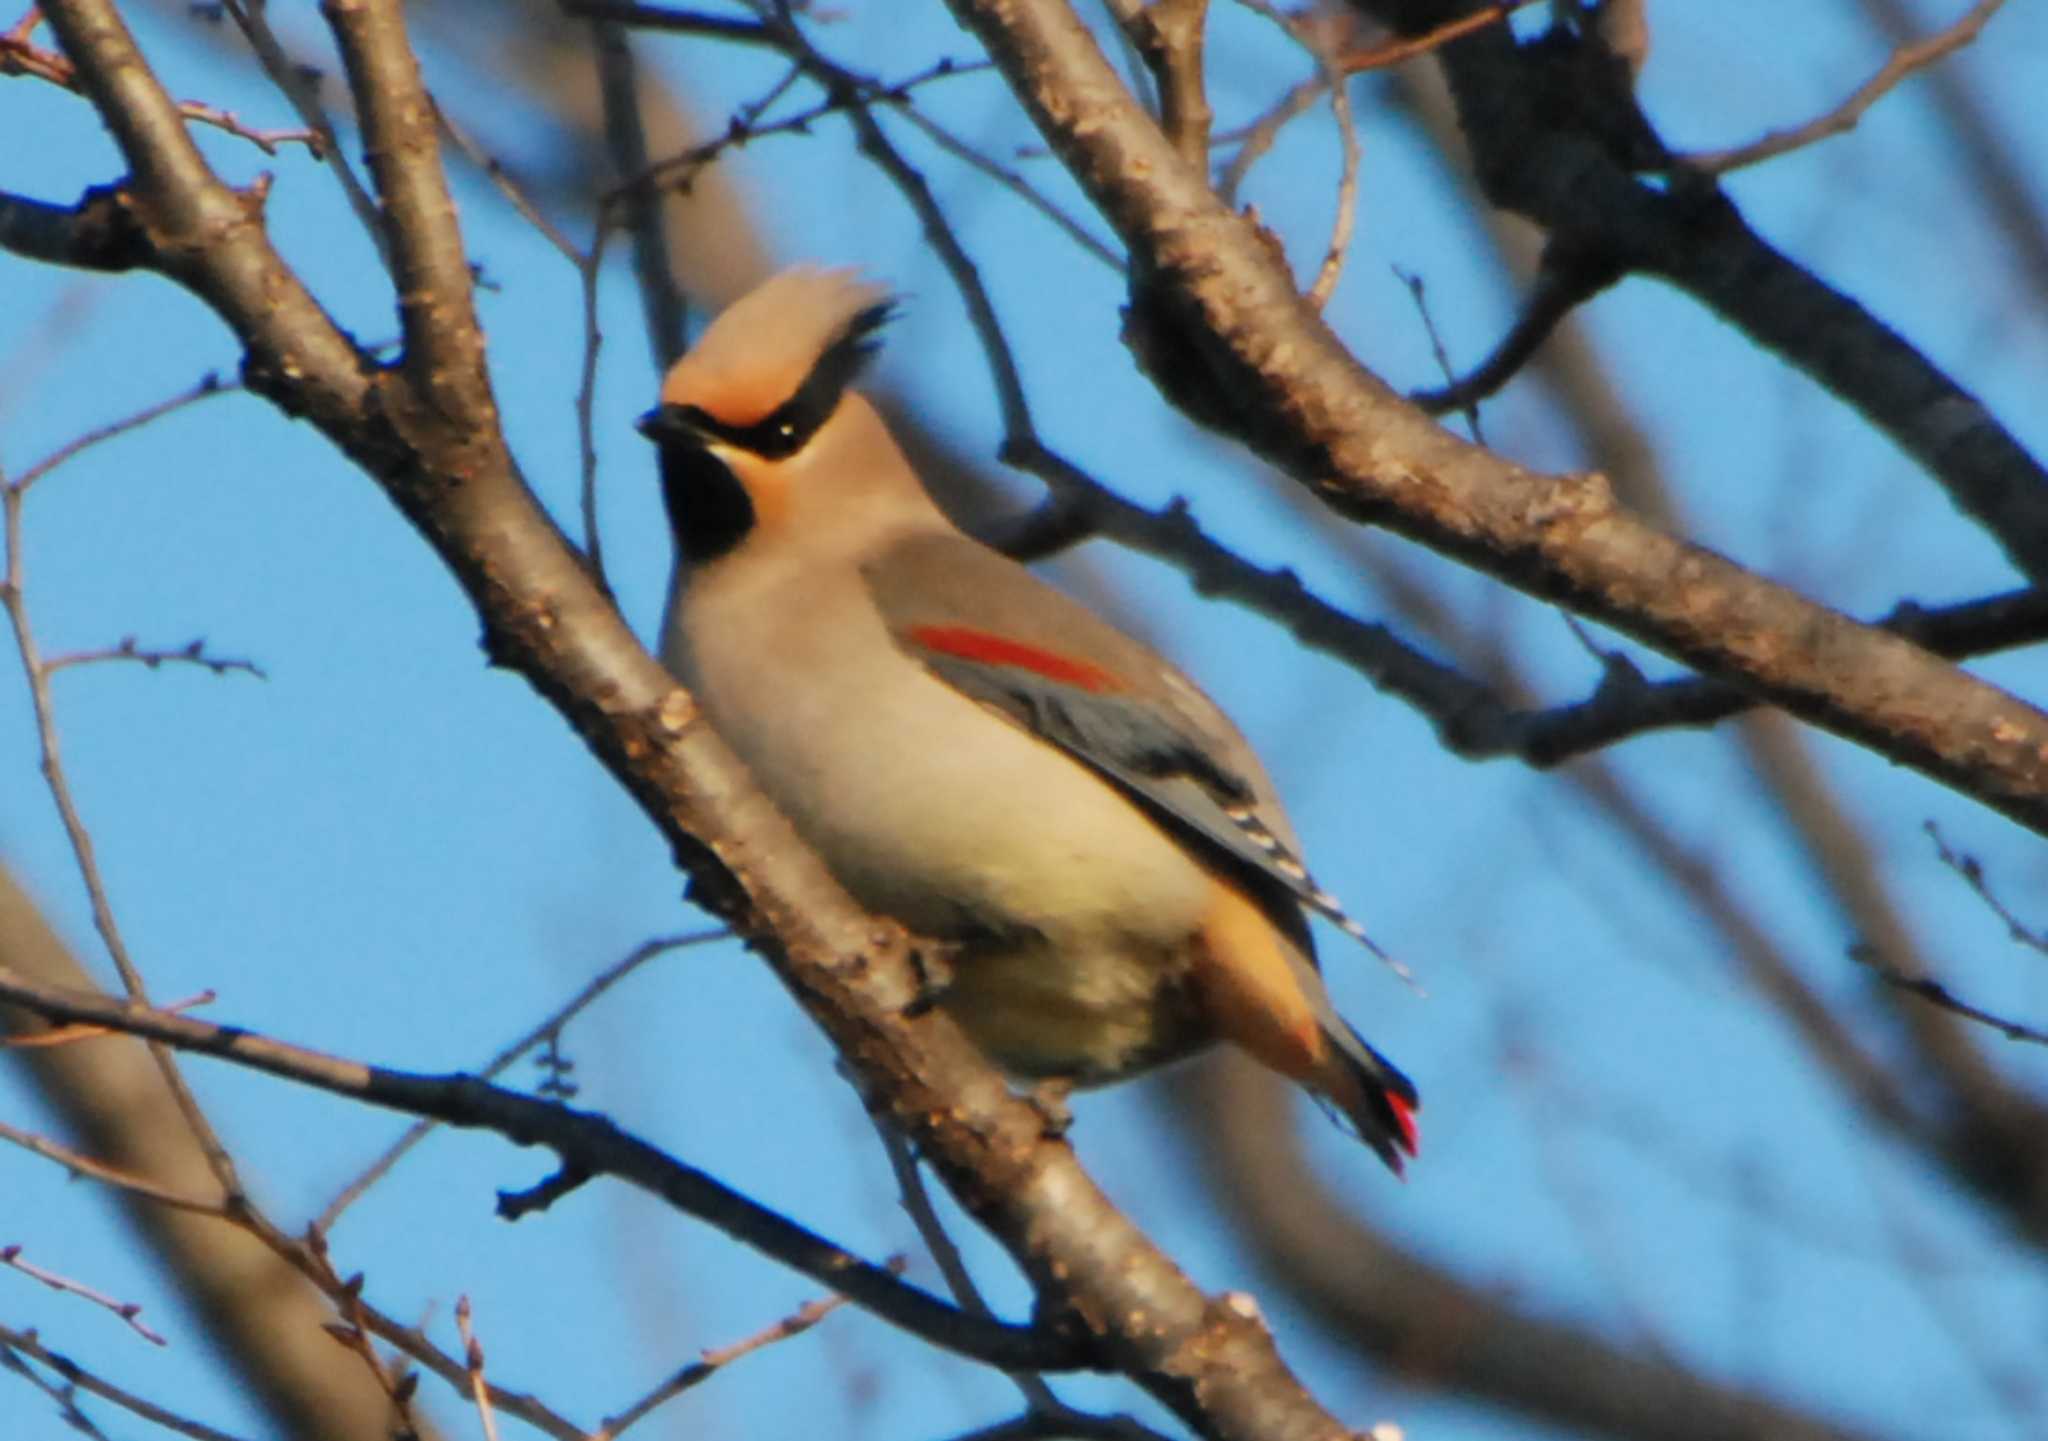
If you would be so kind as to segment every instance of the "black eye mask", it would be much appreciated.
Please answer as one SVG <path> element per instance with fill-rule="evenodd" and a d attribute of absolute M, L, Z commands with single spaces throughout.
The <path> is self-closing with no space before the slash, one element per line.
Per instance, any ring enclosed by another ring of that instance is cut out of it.
<path fill-rule="evenodd" d="M 696 406 L 680 407 L 676 417 L 702 435 L 768 459 L 783 459 L 801 449 L 834 413 L 846 390 L 880 346 L 873 333 L 889 318 L 892 306 L 886 303 L 863 310 L 852 318 L 845 330 L 820 357 L 800 387 L 787 401 L 763 419 L 744 426 L 722 423 Z"/>

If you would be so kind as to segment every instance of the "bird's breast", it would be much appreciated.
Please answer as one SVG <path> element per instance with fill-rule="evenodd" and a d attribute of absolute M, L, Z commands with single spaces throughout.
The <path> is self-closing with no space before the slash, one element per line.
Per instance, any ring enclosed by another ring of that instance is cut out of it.
<path fill-rule="evenodd" d="M 1185 1050 L 1172 996 L 1211 893 L 1212 879 L 1176 840 L 1093 770 L 951 688 L 897 647 L 857 582 L 848 588 L 820 585 L 801 606 L 744 605 L 741 587 L 686 596 L 677 609 L 668 659 L 770 796 L 859 901 L 923 934 L 968 941 L 952 1007 L 980 1042 L 1014 1071 L 1108 1077 L 1147 1055 Z"/>

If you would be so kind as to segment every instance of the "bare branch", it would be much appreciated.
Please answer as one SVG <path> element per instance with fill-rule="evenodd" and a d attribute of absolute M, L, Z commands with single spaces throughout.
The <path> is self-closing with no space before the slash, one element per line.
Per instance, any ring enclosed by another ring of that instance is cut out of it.
<path fill-rule="evenodd" d="M 44 663 L 46 671 L 52 674 L 69 667 L 112 662 L 135 662 L 153 670 L 167 664 L 191 665 L 221 676 L 239 672 L 261 679 L 268 679 L 266 672 L 254 662 L 244 659 L 212 655 L 205 652 L 203 638 L 196 638 L 182 646 L 173 648 L 141 647 L 134 636 L 126 636 L 113 647 L 50 656 Z"/>
<path fill-rule="evenodd" d="M 1213 114 L 1207 97 L 1204 70 L 1204 36 L 1209 0 L 1151 0 L 1147 4 L 1126 6 L 1120 18 L 1125 33 L 1153 76 L 1158 88 L 1161 128 L 1185 163 L 1206 168 Z"/>
<path fill-rule="evenodd" d="M 1611 655 L 1598 689 L 1585 701 L 1545 710 L 1518 710 L 1502 706 L 1486 689 L 1447 671 L 1422 693 L 1398 692 L 1433 716 L 1446 743 L 1460 754 L 1476 758 L 1512 753 L 1539 767 L 1552 766 L 1649 730 L 1712 724 L 1760 705 L 1757 696 L 1716 679 L 1684 679 L 1652 683 L 1622 657 Z M 1958 659 L 2037 643 L 2048 638 L 2048 591 L 2028 589 L 1930 610 L 1907 601 L 1871 626 L 1906 637 L 1935 654 Z"/>
<path fill-rule="evenodd" d="M 231 112 L 201 101 L 180 101 L 177 110 L 186 120 L 211 126 L 249 142 L 268 155 L 276 156 L 286 144 L 302 144 L 317 160 L 327 153 L 327 139 L 310 129 L 259 129 L 248 126 Z M 75 69 L 64 56 L 35 47 L 28 38 L 39 13 L 32 9 L 27 20 L 10 32 L 0 32 L 0 76 L 30 75 L 75 92 L 80 90 Z"/>
<path fill-rule="evenodd" d="M 142 1338 L 158 1346 L 168 1345 L 167 1339 L 140 1319 L 141 1304 L 132 1302 L 122 1302 L 99 1290 L 22 1259 L 22 1246 L 18 1243 L 0 1244 L 0 1264 L 12 1268 L 54 1290 L 79 1297 L 113 1313 Z"/>
<path fill-rule="evenodd" d="M 1981 862 L 1974 856 L 1952 850 L 1942 836 L 1935 822 L 1929 819 L 1922 825 L 1935 847 L 1940 861 L 1961 877 L 2005 926 L 2011 939 L 2022 946 L 2048 954 L 2048 932 L 2025 924 L 2001 901 L 1992 889 Z"/>
<path fill-rule="evenodd" d="M 1533 286 L 1512 328 L 1485 360 L 1468 375 L 1440 388 L 1411 392 L 1409 400 L 1427 413 L 1440 415 L 1453 410 L 1469 411 L 1480 401 L 1496 393 L 1519 373 L 1555 330 L 1578 306 L 1593 298 L 1622 278 L 1620 271 L 1594 256 L 1579 256 L 1558 245 L 1547 246 Z"/>
<path fill-rule="evenodd" d="M 657 956 L 728 936 L 730 932 L 720 929 L 648 940 L 596 975 L 543 1021 L 494 1055 L 476 1074 L 484 1080 L 493 1079 L 540 1043 L 558 1036 L 565 1025 L 613 987 Z M 316 1234 L 329 1233 L 342 1214 L 385 1176 L 440 1123 L 425 1118 L 408 1127 L 398 1140 L 344 1187 L 323 1210 L 309 1228 Z"/>
<path fill-rule="evenodd" d="M 869 1114 L 898 1186 L 899 1198 L 956 1302 L 969 1314 L 987 1317 L 993 1314 L 967 1268 L 963 1257 L 943 1226 L 925 1188 L 910 1144 L 885 1116 Z M 1034 1413 L 1055 1409 L 1059 1403 L 1046 1380 L 1029 1372 L 1010 1372 L 1010 1377 Z"/>
<path fill-rule="evenodd" d="M 295 110 L 306 128 L 321 138 L 319 152 L 387 269 L 391 263 L 386 238 L 378 219 L 376 207 L 337 139 L 335 129 L 318 98 L 315 79 L 289 57 L 269 23 L 265 5 L 247 0 L 221 0 L 222 6 L 246 38 L 262 69 Z"/>
<path fill-rule="evenodd" d="M 845 1296 L 833 1295 L 807 1302 L 796 1311 L 751 1336 L 726 1346 L 704 1351 L 698 1360 L 685 1366 L 616 1416 L 605 1418 L 588 1441 L 612 1441 L 667 1401 L 701 1384 L 733 1362 L 776 1343 L 803 1334 L 848 1302 Z M 893 1271 L 901 1272 L 901 1258 L 893 1258 L 885 1264 Z"/>
<path fill-rule="evenodd" d="M 10 1128 L 0 1136 L 113 1189 L 137 1232 L 190 1305 L 190 1317 L 235 1363 L 237 1385 L 275 1419 L 279 1433 L 315 1441 L 350 1441 L 382 1431 L 389 1408 L 381 1389 L 372 1394 L 352 1371 L 337 1367 L 317 1328 L 332 1312 L 299 1265 L 305 1250 L 280 1234 L 247 1199 L 225 1196 L 150 1048 L 122 1037 L 50 1046 L 11 1047 L 19 1076 L 35 1085 L 90 1155 Z M 0 869 L 0 961 L 50 984 L 79 989 L 89 979 L 22 891 Z M 0 1004 L 0 1028 L 14 1044 L 25 1034 L 79 1037 L 103 1028 L 48 1027 L 24 1011 Z M 576 1428 L 565 1428 L 558 1441 L 575 1441 Z"/>
<path fill-rule="evenodd" d="M 145 426 L 166 415 L 211 397 L 241 390 L 241 382 L 236 379 L 225 379 L 216 371 L 209 371 L 188 389 L 129 415 L 90 430 L 66 443 L 40 461 L 29 466 L 12 484 L 15 490 L 25 491 L 43 477 L 87 449 Z"/>
<path fill-rule="evenodd" d="M 1125 262 L 1117 251 L 1048 198 L 1021 173 L 1003 165 L 959 138 L 906 98 L 896 105 L 897 112 L 948 154 L 988 176 L 1052 222 L 1091 257 L 1120 272 Z M 957 66 L 954 73 L 986 66 Z"/>
<path fill-rule="evenodd" d="M 66 1421 L 90 1436 L 104 1436 L 77 1408 L 69 1388 L 83 1390 L 113 1404 L 146 1421 L 194 1441 L 238 1441 L 237 1437 L 183 1416 L 102 1379 L 73 1360 L 44 1346 L 33 1331 L 19 1331 L 0 1325 L 0 1363 L 29 1374 L 18 1358 L 26 1356 L 56 1372 L 66 1382 L 63 1392 L 43 1387 L 63 1409 Z"/>
<path fill-rule="evenodd" d="M 150 250 L 140 242 L 131 219 L 122 208 L 122 196 L 116 187 L 89 188 L 75 206 L 58 205 L 0 191 L 0 249 L 40 262 L 96 271 L 118 272 L 150 264 Z"/>
<path fill-rule="evenodd" d="M 1337 284 L 1353 230 L 1361 147 L 1352 118 L 1347 82 L 1326 36 L 1322 34 L 1313 17 L 1294 17 L 1278 9 L 1270 0 L 1238 0 L 1242 4 L 1278 24 L 1307 51 L 1323 73 L 1323 84 L 1330 94 L 1332 113 L 1343 157 L 1331 235 L 1318 275 L 1305 294 L 1310 305 L 1319 311 L 1325 307 Z"/>
<path fill-rule="evenodd" d="M 1854 129 L 1867 111 L 1907 77 L 1973 42 L 2005 0 L 1980 0 L 1949 26 L 1922 40 L 1897 47 L 1877 72 L 1837 107 L 1801 125 L 1774 131 L 1748 144 L 1723 150 L 1690 153 L 1676 158 L 1682 163 L 1709 174 L 1721 174 L 1785 154 Z"/>
<path fill-rule="evenodd" d="M 219 1217 L 226 1216 L 226 1205 L 218 1200 L 179 1193 L 140 1175 L 105 1163 L 43 1137 L 0 1121 L 0 1138 L 57 1163 L 76 1175 L 82 1175 L 159 1204 L 195 1214 Z"/>
<path fill-rule="evenodd" d="M 1012 0 L 950 0 L 961 20 L 981 35 L 1042 131 L 1123 236 L 1140 274 L 1156 278 L 1138 305 L 1150 327 L 1185 344 L 1147 346 L 1151 358 L 1178 354 L 1184 368 L 1153 371 L 1170 398 L 1207 423 L 1224 426 L 1352 518 L 1387 525 L 1527 590 L 1556 599 L 1964 792 L 2037 830 L 2048 830 L 2048 715 L 1898 639 L 1874 632 L 1701 548 L 1684 543 L 1621 509 L 1601 476 L 1543 476 L 1464 444 L 1427 421 L 1366 371 L 1305 308 L 1252 225 L 1221 207 L 1202 174 L 1189 169 L 1127 95 L 1085 29 L 1065 5 L 1024 6 Z"/>
<path fill-rule="evenodd" d="M 21 484 L 0 485 L 0 527 L 4 527 L 4 561 L 0 561 L 0 605 L 11 624 L 35 719 L 44 781 L 58 813 L 86 894 L 94 925 L 129 997 L 146 1002 L 147 990 L 116 919 L 92 836 L 77 806 L 63 762 L 50 683 L 52 668 L 43 658 L 28 612 L 23 539 L 23 508 L 27 496 Z M 233 1160 L 197 1102 L 168 1049 L 153 1047 L 150 1054 L 224 1193 L 237 1198 L 244 1193 Z"/>
<path fill-rule="evenodd" d="M 648 177 L 650 159 L 641 114 L 637 64 L 627 32 L 614 21 L 594 21 L 592 35 L 604 112 L 606 141 L 620 185 L 619 206 L 624 211 L 652 359 L 661 373 L 683 352 L 685 307 L 672 267 L 662 220 L 660 194 Z M 596 540 L 595 524 L 587 524 L 592 546 Z"/>
<path fill-rule="evenodd" d="M 1663 184 L 1645 173 L 1670 167 L 1670 153 L 1636 103 L 1630 66 L 1596 40 L 1522 46 L 1510 35 L 1489 28 L 1440 52 L 1479 183 L 1493 204 L 1526 216 L 1575 252 L 1672 284 L 1826 387 L 1925 469 L 1957 506 L 1991 534 L 2022 574 L 2048 582 L 2048 471 L 1982 403 L 1863 307 L 1788 258 L 1758 235 L 1710 176 L 1679 166 Z M 1424 30 L 1446 16 L 1442 0 L 1349 0 L 1357 7 L 1407 31 Z"/>
<path fill-rule="evenodd" d="M 545 1144 L 561 1157 L 565 1171 L 581 1177 L 616 1175 L 833 1289 L 931 1344 L 1011 1369 L 1075 1370 L 1095 1364 L 1084 1344 L 1056 1332 L 972 1317 L 901 1281 L 888 1269 L 858 1260 L 854 1255 L 617 1128 L 604 1118 L 498 1088 L 466 1075 L 435 1076 L 391 1070 L 290 1046 L 245 1029 L 218 1026 L 95 995 L 60 992 L 0 966 L 0 998 L 51 1020 L 99 1024 L 366 1102 L 452 1124 L 494 1131 L 521 1145 Z"/>
<path fill-rule="evenodd" d="M 1451 18 L 1418 35 L 1408 36 L 1344 55 L 1339 62 L 1345 73 L 1352 74 L 1391 67 L 1441 48 L 1454 41 L 1506 20 L 1515 12 L 1540 0 L 1509 0 L 1509 2 L 1484 5 L 1466 14 Z"/>
<path fill-rule="evenodd" d="M 1955 995 L 1946 984 L 1930 977 L 1907 974 L 1887 964 L 1872 947 L 1857 945 L 1850 948 L 1850 957 L 1872 971 L 1890 986 L 1920 998 L 1942 1009 L 1995 1031 L 2013 1041 L 2048 1046 L 2048 1030 L 2002 1017 L 1965 1001 Z"/>
<path fill-rule="evenodd" d="M 565 13 L 592 20 L 614 21 L 652 30 L 753 44 L 779 47 L 782 39 L 780 29 L 767 22 L 712 16 L 670 7 L 628 3 L 612 3 L 608 0 L 561 0 Z"/>
<path fill-rule="evenodd" d="M 330 0 L 323 8 L 340 48 L 364 134 L 365 149 L 385 215 L 406 348 L 402 362 L 418 395 L 450 414 L 462 411 L 492 413 L 482 343 L 473 304 L 473 278 L 439 159 L 439 114 L 423 83 L 397 0 Z"/>
<path fill-rule="evenodd" d="M 466 1293 L 458 1297 L 455 1308 L 455 1318 L 464 1349 L 465 1364 L 468 1372 L 472 1397 L 478 1413 L 485 1441 L 499 1441 L 495 1415 L 491 1405 L 490 1392 L 484 1376 L 484 1351 L 472 1328 L 470 1299 Z"/>
<path fill-rule="evenodd" d="M 1217 141 L 1234 140 L 1240 145 L 1217 182 L 1218 194 L 1225 204 L 1235 207 L 1241 189 L 1253 166 L 1271 150 L 1284 126 L 1311 108 L 1330 82 L 1321 71 L 1289 89 L 1251 124 L 1226 136 L 1219 136 Z"/>

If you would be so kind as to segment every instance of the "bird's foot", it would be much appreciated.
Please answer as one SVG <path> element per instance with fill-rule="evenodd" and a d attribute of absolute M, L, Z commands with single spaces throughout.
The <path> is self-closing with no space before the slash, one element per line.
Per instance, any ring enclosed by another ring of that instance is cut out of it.
<path fill-rule="evenodd" d="M 959 948 L 955 945 L 918 938 L 913 941 L 909 956 L 917 988 L 916 993 L 903 1010 L 904 1017 L 913 1019 L 932 1011 L 942 1002 L 954 983 L 955 973 L 953 959 Z"/>
<path fill-rule="evenodd" d="M 1044 1135 L 1051 1140 L 1065 1135 L 1075 1119 L 1067 1100 L 1075 1086 L 1072 1080 L 1063 1078 L 1051 1078 L 1037 1081 L 1026 1091 L 1026 1100 L 1039 1114 L 1044 1125 Z"/>

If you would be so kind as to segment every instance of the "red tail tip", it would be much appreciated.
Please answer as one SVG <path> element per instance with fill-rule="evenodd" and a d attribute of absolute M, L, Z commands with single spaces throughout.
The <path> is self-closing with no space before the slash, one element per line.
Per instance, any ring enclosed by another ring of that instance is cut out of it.
<path fill-rule="evenodd" d="M 1419 1132 L 1414 1116 L 1415 1105 L 1400 1095 L 1390 1090 L 1383 1093 L 1398 1125 L 1397 1144 L 1411 1157 L 1419 1156 Z"/>

